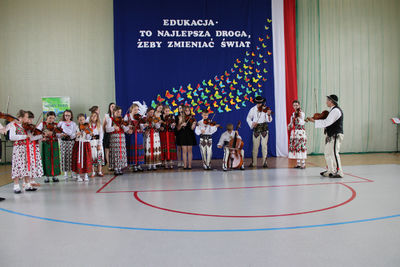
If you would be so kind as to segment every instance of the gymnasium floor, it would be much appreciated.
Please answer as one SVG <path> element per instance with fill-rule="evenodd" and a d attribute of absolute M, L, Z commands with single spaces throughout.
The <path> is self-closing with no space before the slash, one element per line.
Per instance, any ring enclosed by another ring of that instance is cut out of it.
<path fill-rule="evenodd" d="M 8 199 L 0 203 L 0 233 L 1 239 L 0 266 L 217 266 L 400 266 L 400 193 L 400 154 L 370 154 L 366 155 L 343 155 L 346 176 L 342 179 L 320 178 L 319 173 L 323 164 L 323 157 L 310 157 L 308 168 L 304 170 L 288 168 L 292 164 L 285 159 L 271 159 L 270 166 L 276 168 L 225 172 L 217 170 L 205 172 L 200 170 L 186 171 L 181 170 L 149 172 L 114 177 L 110 175 L 94 179 L 87 183 L 67 182 L 62 181 L 58 184 L 43 184 L 38 192 L 14 195 L 10 184 L 0 187 L 0 195 Z"/>

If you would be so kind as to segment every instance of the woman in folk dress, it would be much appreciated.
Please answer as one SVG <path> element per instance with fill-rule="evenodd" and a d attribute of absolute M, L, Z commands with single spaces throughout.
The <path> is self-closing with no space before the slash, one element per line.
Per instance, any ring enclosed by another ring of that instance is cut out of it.
<path fill-rule="evenodd" d="M 295 168 L 305 169 L 306 166 L 305 161 L 307 157 L 307 149 L 306 145 L 307 139 L 305 128 L 305 113 L 301 111 L 300 102 L 297 100 L 293 100 L 293 107 L 295 111 L 292 113 L 290 124 L 287 126 L 290 131 L 289 157 L 291 159 L 296 159 L 297 161 Z"/>
<path fill-rule="evenodd" d="M 89 181 L 88 173 L 92 170 L 92 158 L 90 141 L 92 136 L 93 136 L 93 132 L 87 133 L 83 130 L 80 130 L 80 126 L 87 127 L 85 128 L 90 128 L 86 120 L 85 115 L 81 113 L 82 114 L 78 114 L 78 124 L 75 143 L 73 149 L 72 170 L 77 174 L 78 178 L 77 182 Z M 84 179 L 79 175 L 84 173 Z"/>

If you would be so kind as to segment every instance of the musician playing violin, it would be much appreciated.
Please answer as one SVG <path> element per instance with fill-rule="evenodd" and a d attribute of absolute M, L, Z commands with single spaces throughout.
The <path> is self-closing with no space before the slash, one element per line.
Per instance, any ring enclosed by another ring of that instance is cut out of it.
<path fill-rule="evenodd" d="M 165 170 L 169 168 L 172 169 L 173 167 L 173 161 L 177 161 L 177 156 L 175 134 L 176 123 L 175 118 L 172 113 L 170 108 L 168 105 L 164 105 L 163 109 L 163 113 L 161 117 L 160 137 L 161 145 L 161 160 L 164 165 Z"/>
<path fill-rule="evenodd" d="M 315 122 L 315 128 L 324 128 L 325 138 L 325 148 L 324 152 L 326 163 L 328 169 L 325 171 L 320 173 L 321 176 L 335 178 L 343 178 L 343 171 L 342 167 L 339 153 L 341 144 L 343 141 L 343 113 L 342 109 L 338 105 L 338 97 L 333 94 L 328 96 L 327 95 L 326 105 L 330 108 L 329 113 L 326 119 L 320 119 L 308 118 L 308 121 Z"/>
<path fill-rule="evenodd" d="M 307 139 L 305 128 L 305 113 L 301 109 L 299 100 L 294 100 L 292 103 L 294 110 L 291 116 L 289 125 L 288 126 L 288 130 L 290 131 L 289 154 L 289 159 L 293 159 L 297 160 L 297 164 L 296 164 L 295 168 L 305 169 L 305 160 L 307 157 L 307 149 L 306 145 Z"/>
<path fill-rule="evenodd" d="M 60 157 L 58 140 L 57 135 L 63 132 L 62 129 L 58 128 L 56 122 L 55 123 L 56 116 L 55 112 L 51 111 L 46 113 L 46 120 L 40 123 L 37 128 L 43 132 L 42 153 L 42 159 L 45 178 L 44 182 L 49 184 L 51 176 L 53 182 L 59 182 L 59 179 L 57 178 L 61 173 Z"/>
<path fill-rule="evenodd" d="M 145 143 L 146 141 L 145 150 L 145 161 L 148 167 L 148 170 L 157 170 L 157 165 L 161 165 L 161 144 L 160 139 L 159 130 L 161 126 L 161 118 L 155 116 L 155 111 L 152 107 L 147 110 L 146 126 L 145 131 Z"/>
<path fill-rule="evenodd" d="M 194 131 L 197 122 L 192 113 L 190 106 L 184 106 L 183 111 L 183 115 L 179 117 L 178 128 L 180 140 L 180 144 L 182 145 L 183 157 L 184 169 L 192 169 L 192 147 L 198 144 L 197 143 Z"/>
<path fill-rule="evenodd" d="M 249 126 L 253 131 L 252 139 L 253 143 L 252 160 L 250 167 L 257 167 L 257 159 L 259 148 L 261 143 L 262 156 L 263 158 L 262 160 L 263 168 L 267 168 L 268 139 L 269 135 L 268 123 L 272 123 L 272 113 L 271 109 L 265 106 L 266 99 L 258 95 L 254 100 L 256 104 L 249 112 L 246 119 Z"/>
<path fill-rule="evenodd" d="M 73 148 L 72 157 L 72 170 L 76 173 L 78 178 L 77 182 L 89 181 L 88 173 L 92 171 L 92 157 L 90 141 L 94 135 L 89 123 L 87 122 L 84 114 L 81 113 L 77 115 L 78 124 L 75 141 Z M 81 177 L 81 174 L 83 174 L 84 178 Z"/>
<path fill-rule="evenodd" d="M 220 125 L 213 122 L 209 119 L 209 111 L 207 110 L 203 110 L 201 116 L 202 114 L 202 120 L 199 121 L 195 129 L 195 133 L 200 136 L 200 141 L 199 146 L 203 163 L 203 166 L 204 170 L 211 170 L 212 148 L 212 136 L 217 130 Z"/>

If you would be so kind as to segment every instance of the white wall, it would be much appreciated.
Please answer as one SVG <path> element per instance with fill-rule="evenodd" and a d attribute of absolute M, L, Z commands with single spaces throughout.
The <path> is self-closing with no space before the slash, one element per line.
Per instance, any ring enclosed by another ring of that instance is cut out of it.
<path fill-rule="evenodd" d="M 88 113 L 88 108 L 93 105 L 99 105 L 103 114 L 106 110 L 108 103 L 115 100 L 113 41 L 113 0 L 0 0 L 0 111 L 5 111 L 8 96 L 12 97 L 9 110 L 13 115 L 20 109 L 32 110 L 36 114 L 41 113 L 41 96 L 71 96 L 71 107 L 74 113 L 84 112 Z"/>

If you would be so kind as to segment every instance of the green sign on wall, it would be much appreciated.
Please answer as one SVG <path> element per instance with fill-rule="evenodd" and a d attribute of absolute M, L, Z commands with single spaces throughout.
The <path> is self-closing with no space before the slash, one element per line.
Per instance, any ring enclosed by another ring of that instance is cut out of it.
<path fill-rule="evenodd" d="M 45 118 L 46 113 L 49 111 L 53 111 L 56 113 L 57 117 L 57 121 L 61 120 L 62 114 L 65 110 L 70 109 L 70 99 L 69 97 L 59 96 L 55 96 L 53 97 L 42 97 L 43 118 Z"/>

